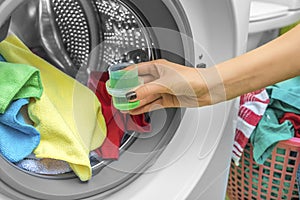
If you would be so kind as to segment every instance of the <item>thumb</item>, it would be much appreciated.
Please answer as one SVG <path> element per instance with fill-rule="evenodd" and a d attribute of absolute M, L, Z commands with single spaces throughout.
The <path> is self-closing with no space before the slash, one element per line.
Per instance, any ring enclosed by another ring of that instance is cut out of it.
<path fill-rule="evenodd" d="M 133 91 L 128 92 L 126 95 L 127 100 L 130 101 L 135 101 L 144 99 L 148 97 L 149 96 L 157 94 L 166 93 L 168 92 L 167 88 L 163 85 L 159 83 L 154 81 L 140 86 Z"/>

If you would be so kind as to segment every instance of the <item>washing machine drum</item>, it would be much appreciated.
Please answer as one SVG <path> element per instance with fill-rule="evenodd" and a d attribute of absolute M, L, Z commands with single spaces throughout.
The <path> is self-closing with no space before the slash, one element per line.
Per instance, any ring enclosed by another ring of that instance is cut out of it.
<path fill-rule="evenodd" d="M 105 71 L 112 64 L 123 62 L 137 63 L 160 58 L 165 58 L 172 61 L 184 64 L 182 43 L 175 37 L 176 55 L 164 50 L 169 48 L 161 46 L 159 39 L 151 27 L 165 28 L 178 32 L 178 27 L 173 16 L 161 0 L 59 0 L 31 0 L 25 1 L 15 0 L 13 1 L 5 1 L 0 6 L 6 6 L 12 12 L 2 17 L 11 18 L 10 31 L 17 35 L 26 45 L 41 55 L 49 62 L 67 74 L 86 84 L 90 71 Z M 152 132 L 143 135 L 134 132 L 130 132 L 120 148 L 121 154 L 117 161 L 102 161 L 92 166 L 93 176 L 88 183 L 81 183 L 73 173 L 67 173 L 62 175 L 52 176 L 24 171 L 0 156 L 0 192 L 14 199 L 82 199 L 97 195 L 97 198 L 103 197 L 124 187 L 140 175 L 153 164 L 174 135 L 179 124 L 182 110 L 172 109 L 150 113 Z"/>
<path fill-rule="evenodd" d="M 87 73 L 87 70 L 105 70 L 107 66 L 121 62 L 131 62 L 136 63 L 149 60 L 154 59 L 157 55 L 153 47 L 154 43 L 149 33 L 144 28 L 147 23 L 146 18 L 140 14 L 137 14 L 137 9 L 132 5 L 128 5 L 121 1 L 91 0 L 93 1 L 68 0 L 64 1 L 56 0 L 43 0 L 39 2 L 33 2 L 27 5 L 28 12 L 14 16 L 22 22 L 27 13 L 39 3 L 39 6 L 36 14 L 37 18 L 31 18 L 36 26 L 33 30 L 37 30 L 38 36 L 41 40 L 39 42 L 54 63 L 67 73 L 74 76 L 78 75 L 78 71 Z M 24 33 L 24 27 L 23 30 L 16 30 L 21 37 Z M 16 29 L 20 29 L 19 25 Z"/>

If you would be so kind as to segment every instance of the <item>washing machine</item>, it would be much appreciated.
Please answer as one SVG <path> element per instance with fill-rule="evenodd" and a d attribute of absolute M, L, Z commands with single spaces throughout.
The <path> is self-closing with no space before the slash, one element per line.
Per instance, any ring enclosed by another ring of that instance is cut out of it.
<path fill-rule="evenodd" d="M 254 49 L 274 39 L 279 36 L 279 32 L 280 28 L 290 25 L 300 20 L 300 0 L 285 0 L 287 1 L 279 0 L 252 0 L 250 8 L 249 29 L 249 33 L 247 51 L 253 50 Z"/>
<path fill-rule="evenodd" d="M 128 61 L 137 63 L 162 58 L 191 67 L 208 67 L 241 54 L 246 51 L 250 2 L 237 0 L 80 0 L 0 0 L 0 24 L 3 35 L 9 23 L 9 33 L 17 35 L 30 49 L 39 51 L 47 61 L 84 84 L 91 71 L 105 70 L 109 65 L 119 62 Z M 236 99 L 226 102 L 200 108 L 162 109 L 149 113 L 152 129 L 151 133 L 143 133 L 131 132 L 121 145 L 119 159 L 115 161 L 103 161 L 92 166 L 93 176 L 88 182 L 82 182 L 72 173 L 53 176 L 32 173 L 19 168 L 0 156 L 0 199 L 27 200 L 74 200 L 78 199 L 95 200 L 103 199 L 112 200 L 182 199 L 200 200 L 225 199 L 225 194 L 238 107 Z"/>

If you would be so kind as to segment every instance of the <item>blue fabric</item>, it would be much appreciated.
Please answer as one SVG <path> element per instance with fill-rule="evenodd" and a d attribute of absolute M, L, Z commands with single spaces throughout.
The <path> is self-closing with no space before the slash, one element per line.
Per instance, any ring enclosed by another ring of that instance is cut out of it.
<path fill-rule="evenodd" d="M 6 61 L 2 55 L 0 55 L 0 61 L 5 62 L 6 62 Z"/>
<path fill-rule="evenodd" d="M 40 142 L 40 133 L 32 126 L 26 123 L 23 116 L 20 112 L 21 107 L 29 103 L 29 99 L 20 99 L 16 101 L 13 101 L 4 114 L 0 114 L 0 153 L 7 159 L 12 162 L 17 162 L 23 159 L 27 156 L 30 155 Z"/>
<path fill-rule="evenodd" d="M 290 113 L 300 114 L 300 76 L 281 82 L 267 88 L 268 93 L 270 98 L 270 102 L 268 106 L 264 115 L 251 136 L 250 140 L 253 147 L 253 156 L 255 161 L 259 164 L 263 164 L 265 161 L 271 154 L 274 148 L 279 141 L 290 139 L 294 136 L 294 129 L 291 123 L 285 122 L 279 125 L 279 121 L 286 112 L 292 112 Z"/>

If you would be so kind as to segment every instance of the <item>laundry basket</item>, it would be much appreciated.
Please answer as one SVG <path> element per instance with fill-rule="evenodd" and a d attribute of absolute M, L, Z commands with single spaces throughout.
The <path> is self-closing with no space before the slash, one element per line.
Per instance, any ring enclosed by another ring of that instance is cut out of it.
<path fill-rule="evenodd" d="M 300 138 L 293 138 L 289 140 L 279 142 L 274 149 L 271 156 L 265 161 L 263 165 L 259 165 L 254 162 L 252 153 L 253 147 L 249 142 L 244 151 L 244 153 L 240 161 L 240 166 L 236 166 L 233 161 L 231 164 L 230 172 L 227 189 L 227 195 L 230 200 L 242 200 L 249 199 L 256 200 L 260 199 L 275 200 L 280 199 L 295 200 L 299 199 L 298 189 L 297 180 L 296 182 L 297 169 L 300 159 Z"/>

